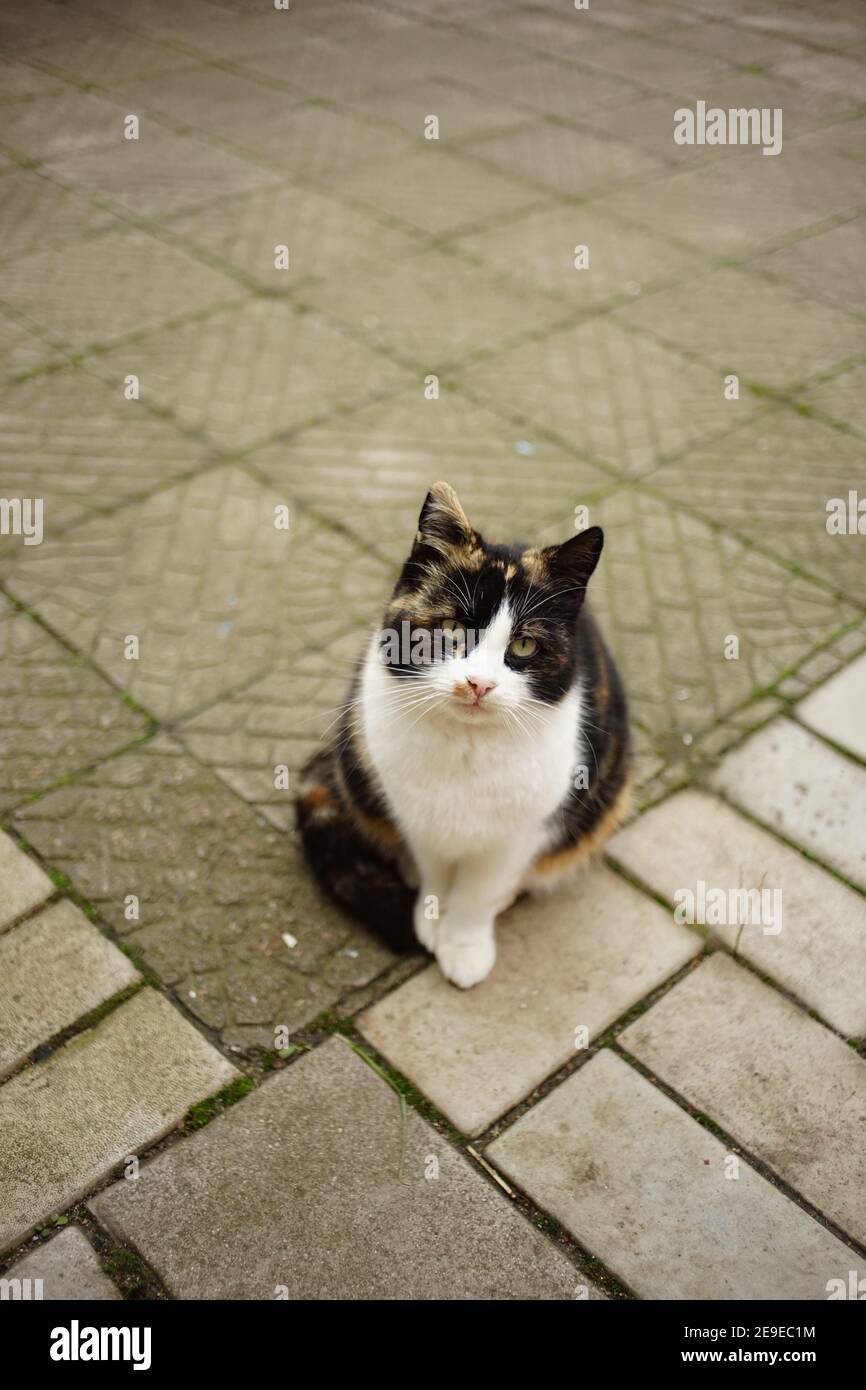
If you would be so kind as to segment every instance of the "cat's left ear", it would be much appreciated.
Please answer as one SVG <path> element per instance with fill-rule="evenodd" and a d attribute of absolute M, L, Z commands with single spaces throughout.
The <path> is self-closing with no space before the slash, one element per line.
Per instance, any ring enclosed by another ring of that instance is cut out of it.
<path fill-rule="evenodd" d="M 434 484 L 428 493 L 419 517 L 416 544 L 427 545 L 441 552 L 474 541 L 475 534 L 454 489 L 447 483 L 441 481 Z"/>
<path fill-rule="evenodd" d="M 543 551 L 552 578 L 584 589 L 596 567 L 602 551 L 604 538 L 602 528 L 595 526 L 584 530 L 560 545 L 548 547 Z"/>

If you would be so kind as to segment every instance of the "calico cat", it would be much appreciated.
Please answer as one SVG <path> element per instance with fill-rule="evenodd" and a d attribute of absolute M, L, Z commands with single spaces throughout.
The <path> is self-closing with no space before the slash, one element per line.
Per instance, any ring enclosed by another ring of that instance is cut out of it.
<path fill-rule="evenodd" d="M 360 662 L 332 740 L 306 764 L 297 800 L 298 825 L 310 864 L 325 890 L 399 950 L 418 942 L 435 956 L 445 977 L 465 989 L 485 979 L 495 961 L 494 919 L 524 890 L 548 885 L 585 860 L 618 824 L 627 809 L 629 757 L 626 702 L 619 675 L 583 599 L 601 552 L 604 533 L 595 526 L 560 544 L 541 548 L 487 543 L 472 527 L 452 487 L 440 481 L 427 494 L 413 545 L 383 618 Z"/>

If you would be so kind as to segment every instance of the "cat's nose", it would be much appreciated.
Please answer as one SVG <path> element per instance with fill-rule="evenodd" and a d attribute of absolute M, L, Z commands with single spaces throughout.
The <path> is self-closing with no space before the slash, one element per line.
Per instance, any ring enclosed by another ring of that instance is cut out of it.
<path fill-rule="evenodd" d="M 479 703 L 485 695 L 495 688 L 496 682 L 482 677 L 472 676 L 468 676 L 467 681 L 475 696 L 475 702 Z"/>

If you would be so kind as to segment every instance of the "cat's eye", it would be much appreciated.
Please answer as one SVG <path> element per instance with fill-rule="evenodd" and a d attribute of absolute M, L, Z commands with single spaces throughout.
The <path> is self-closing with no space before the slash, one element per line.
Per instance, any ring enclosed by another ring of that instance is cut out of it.
<path fill-rule="evenodd" d="M 538 643 L 533 637 L 524 635 L 513 639 L 508 648 L 510 654 L 520 659 L 527 659 L 533 656 L 538 650 Z"/>

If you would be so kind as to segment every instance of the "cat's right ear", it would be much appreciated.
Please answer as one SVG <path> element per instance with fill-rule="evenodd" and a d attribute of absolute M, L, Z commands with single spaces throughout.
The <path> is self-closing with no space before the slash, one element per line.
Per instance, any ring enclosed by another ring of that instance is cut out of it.
<path fill-rule="evenodd" d="M 475 541 L 475 534 L 454 489 L 446 482 L 441 481 L 434 484 L 429 491 L 420 513 L 415 541 L 416 545 L 428 546 L 442 553 Z"/>

